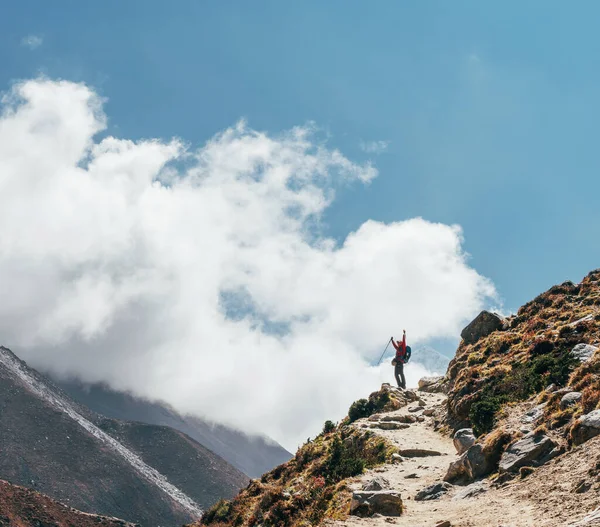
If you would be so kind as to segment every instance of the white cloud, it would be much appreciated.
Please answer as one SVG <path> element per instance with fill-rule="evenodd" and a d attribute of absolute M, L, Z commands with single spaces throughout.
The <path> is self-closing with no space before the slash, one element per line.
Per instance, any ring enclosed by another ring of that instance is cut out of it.
<path fill-rule="evenodd" d="M 359 145 L 361 150 L 367 153 L 380 154 L 384 152 L 388 149 L 390 142 L 388 141 L 378 140 L 380 141 L 371 141 L 367 142 L 361 141 Z"/>
<path fill-rule="evenodd" d="M 43 39 L 41 36 L 35 35 L 32 34 L 25 37 L 21 40 L 21 45 L 22 45 L 29 48 L 29 49 L 33 50 L 39 47 L 43 44 Z"/>
<path fill-rule="evenodd" d="M 0 135 L 0 326 L 3 341 L 36 367 L 94 382 L 105 381 L 117 389 L 128 389 L 139 395 L 163 399 L 180 409 L 276 438 L 289 447 L 317 432 L 325 419 L 342 417 L 351 401 L 374 390 L 383 379 L 394 379 L 386 360 L 379 369 L 367 365 L 378 358 L 387 339 L 406 328 L 411 344 L 453 335 L 495 294 L 492 284 L 467 265 L 460 228 L 417 219 L 391 224 L 367 221 L 340 245 L 311 231 L 311 227 L 332 201 L 338 181 L 369 181 L 377 175 L 371 166 L 354 164 L 338 152 L 316 142 L 310 131 L 300 126 L 280 136 L 267 136 L 241 123 L 218 134 L 198 151 L 188 148 L 180 141 L 131 141 L 108 137 L 95 142 L 94 135 L 106 127 L 100 99 L 86 85 L 35 79 L 18 85 L 3 100 Z M 414 385 L 422 372 L 407 367 L 409 382 Z"/>

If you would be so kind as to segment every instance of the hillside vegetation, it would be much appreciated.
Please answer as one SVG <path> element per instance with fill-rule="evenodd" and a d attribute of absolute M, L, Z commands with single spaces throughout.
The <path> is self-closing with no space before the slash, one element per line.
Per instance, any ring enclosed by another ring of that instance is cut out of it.
<path fill-rule="evenodd" d="M 600 399 L 600 357 L 596 354 L 584 363 L 571 352 L 577 344 L 598 344 L 600 340 L 600 270 L 592 271 L 579 285 L 568 282 L 553 287 L 519 309 L 516 315 L 504 320 L 503 328 L 472 343 L 461 341 L 455 357 L 449 365 L 447 376 L 449 385 L 447 422 L 452 430 L 472 425 L 477 436 L 491 431 L 497 423 L 501 410 L 505 405 L 526 400 L 539 393 L 538 403 L 547 403 L 544 409 L 545 423 L 551 429 L 566 427 L 565 434 L 569 433 L 576 417 L 599 407 Z M 567 387 L 582 394 L 576 403 L 561 409 L 560 402 L 565 392 L 559 388 Z"/>
<path fill-rule="evenodd" d="M 278 526 L 305 526 L 316 525 L 326 518 L 341 519 L 347 515 L 352 494 L 347 483 L 349 478 L 362 474 L 364 470 L 389 461 L 397 449 L 383 438 L 370 431 L 352 426 L 352 422 L 380 411 L 392 411 L 407 405 L 413 398 L 410 392 L 404 395 L 396 390 L 384 388 L 371 394 L 369 398 L 357 401 L 349 408 L 349 416 L 337 425 L 328 420 L 325 424 L 323 430 L 315 439 L 309 441 L 299 448 L 294 458 L 255 480 L 232 501 L 221 501 L 208 511 L 197 525 L 211 525 L 217 527 L 228 525 L 250 527 L 261 525 L 265 527 Z"/>

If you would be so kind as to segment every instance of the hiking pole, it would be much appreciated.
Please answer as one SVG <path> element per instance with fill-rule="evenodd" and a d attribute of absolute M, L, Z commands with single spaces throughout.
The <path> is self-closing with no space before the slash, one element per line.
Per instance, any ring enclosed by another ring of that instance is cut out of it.
<path fill-rule="evenodd" d="M 392 340 L 392 338 L 391 337 L 389 341 L 388 341 L 383 353 L 382 354 L 378 362 L 377 366 L 379 366 L 388 348 L 390 343 Z"/>

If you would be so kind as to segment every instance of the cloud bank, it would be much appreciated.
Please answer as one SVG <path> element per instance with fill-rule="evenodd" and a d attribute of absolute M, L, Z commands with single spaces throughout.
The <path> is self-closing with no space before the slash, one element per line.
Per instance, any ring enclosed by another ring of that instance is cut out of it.
<path fill-rule="evenodd" d="M 460 228 L 417 219 L 389 224 L 367 221 L 340 244 L 318 232 L 319 219 L 335 197 L 336 185 L 353 181 L 366 184 L 378 175 L 372 166 L 355 164 L 338 151 L 318 142 L 310 129 L 299 127 L 277 136 L 256 132 L 242 122 L 218 134 L 197 150 L 176 139 L 135 141 L 97 136 L 107 126 L 101 99 L 86 85 L 37 79 L 18 84 L 3 98 L 0 131 L 0 340 L 36 367 L 91 382 L 105 381 L 115 388 L 166 401 L 179 409 L 254 432 L 266 433 L 290 447 L 318 432 L 324 419 L 340 419 L 352 400 L 363 396 L 394 376 L 386 361 L 379 369 L 368 364 L 378 358 L 388 338 L 406 328 L 412 344 L 455 334 L 494 294 L 493 285 L 469 266 L 463 248 Z M 413 385 L 423 373 L 416 364 L 407 374 Z"/>

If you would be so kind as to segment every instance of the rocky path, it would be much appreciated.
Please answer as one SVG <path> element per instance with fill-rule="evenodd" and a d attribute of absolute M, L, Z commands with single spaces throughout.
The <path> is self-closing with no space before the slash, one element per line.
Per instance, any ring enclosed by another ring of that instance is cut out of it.
<path fill-rule="evenodd" d="M 441 484 L 450 463 L 458 457 L 452 440 L 434 431 L 431 417 L 425 416 L 445 401 L 444 395 L 418 392 L 423 404 L 417 411 L 418 404 L 414 403 L 397 411 L 380 415 L 379 421 L 374 417 L 357 421 L 356 426 L 371 429 L 394 443 L 398 446 L 402 459 L 367 472 L 352 484 L 353 490 L 361 490 L 364 485 L 377 478 L 385 478 L 389 484 L 388 488 L 400 492 L 404 506 L 404 513 L 399 517 L 379 516 L 361 518 L 354 516 L 343 522 L 331 522 L 337 526 L 361 526 L 368 527 L 396 525 L 400 527 L 507 527 L 537 526 L 541 524 L 536 518 L 540 518 L 543 510 L 537 502 L 521 497 L 517 498 L 510 488 L 491 489 L 486 481 L 462 487 Z M 435 491 L 441 492 L 441 496 L 430 500 L 414 500 L 418 493 L 435 484 L 439 485 Z M 419 416 L 421 420 L 409 424 L 403 423 Z"/>

